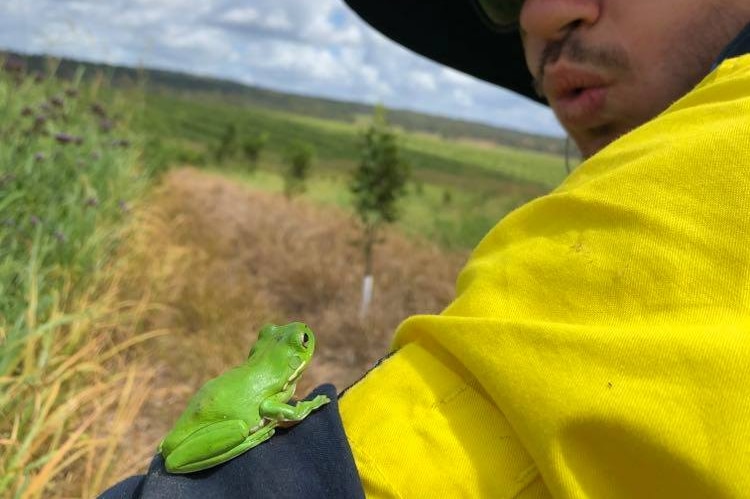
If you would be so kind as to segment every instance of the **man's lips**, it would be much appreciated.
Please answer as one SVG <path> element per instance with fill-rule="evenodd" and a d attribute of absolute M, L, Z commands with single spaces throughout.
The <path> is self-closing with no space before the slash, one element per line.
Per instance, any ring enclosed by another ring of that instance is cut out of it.
<path fill-rule="evenodd" d="M 576 127 L 597 124 L 598 116 L 606 102 L 607 88 L 611 83 L 599 74 L 577 68 L 565 63 L 556 63 L 545 70 L 543 85 L 544 93 L 563 124 Z"/>

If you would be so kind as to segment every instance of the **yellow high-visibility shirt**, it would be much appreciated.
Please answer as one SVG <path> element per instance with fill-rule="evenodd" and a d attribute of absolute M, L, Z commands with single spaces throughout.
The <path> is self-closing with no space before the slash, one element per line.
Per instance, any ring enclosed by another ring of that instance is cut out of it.
<path fill-rule="evenodd" d="M 726 60 L 701 83 L 656 118 L 616 140 L 581 165 L 560 187 L 510 213 L 482 240 L 459 277 L 456 300 L 440 315 L 409 317 L 397 331 L 391 356 L 345 393 L 340 402 L 342 418 L 365 489 L 369 497 L 618 498 L 750 498 L 750 142 L 750 55 Z"/>

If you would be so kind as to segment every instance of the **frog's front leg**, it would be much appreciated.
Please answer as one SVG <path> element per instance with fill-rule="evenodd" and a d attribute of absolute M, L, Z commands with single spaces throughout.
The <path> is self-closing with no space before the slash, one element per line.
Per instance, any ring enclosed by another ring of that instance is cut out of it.
<path fill-rule="evenodd" d="M 247 423 L 242 420 L 227 420 L 214 423 L 200 429 L 192 434 L 171 451 L 165 460 L 165 468 L 171 473 L 188 473 L 209 468 L 229 460 L 239 455 L 271 437 L 274 432 L 273 427 L 263 427 L 251 434 Z"/>
<path fill-rule="evenodd" d="M 314 410 L 331 401 L 326 395 L 320 395 L 309 401 L 300 401 L 294 406 L 286 403 L 277 397 L 271 397 L 262 401 L 259 408 L 261 417 L 274 421 L 281 422 L 297 422 L 302 420 Z"/>

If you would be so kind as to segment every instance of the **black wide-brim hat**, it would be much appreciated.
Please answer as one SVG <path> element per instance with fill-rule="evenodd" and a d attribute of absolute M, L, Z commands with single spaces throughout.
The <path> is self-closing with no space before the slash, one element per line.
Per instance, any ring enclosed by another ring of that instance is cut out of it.
<path fill-rule="evenodd" d="M 535 93 L 531 76 L 526 66 L 520 36 L 517 31 L 503 32 L 492 29 L 480 16 L 472 0 L 344 0 L 362 19 L 386 36 L 407 48 L 430 59 L 478 78 L 511 90 L 538 102 L 547 103 Z"/>

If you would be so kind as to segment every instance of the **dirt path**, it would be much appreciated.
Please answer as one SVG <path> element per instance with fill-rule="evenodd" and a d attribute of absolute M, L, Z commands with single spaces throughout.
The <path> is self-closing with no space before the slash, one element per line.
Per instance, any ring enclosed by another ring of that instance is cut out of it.
<path fill-rule="evenodd" d="M 148 293 L 154 309 L 149 313 L 146 328 L 169 328 L 170 334 L 152 342 L 135 352 L 139 359 L 145 359 L 157 369 L 154 393 L 128 440 L 131 452 L 143 457 L 143 465 L 188 398 L 207 379 L 244 360 L 260 326 L 267 322 L 283 323 L 294 320 L 306 321 L 316 333 L 319 345 L 314 360 L 298 387 L 298 396 L 318 384 L 332 381 L 340 391 L 360 377 L 372 363 L 385 354 L 393 331 L 400 321 L 414 313 L 436 313 L 450 301 L 457 272 L 467 255 L 446 254 L 430 244 L 414 242 L 393 231 L 386 233 L 384 242 L 376 248 L 375 290 L 370 317 L 363 322 L 358 319 L 362 265 L 360 253 L 355 244 L 359 234 L 353 220 L 340 210 L 311 204 L 302 200 L 289 201 L 279 195 L 252 190 L 219 176 L 188 168 L 171 171 L 149 201 L 132 250 L 136 255 L 131 294 Z M 135 470 L 126 468 L 121 475 L 131 475 Z"/>

